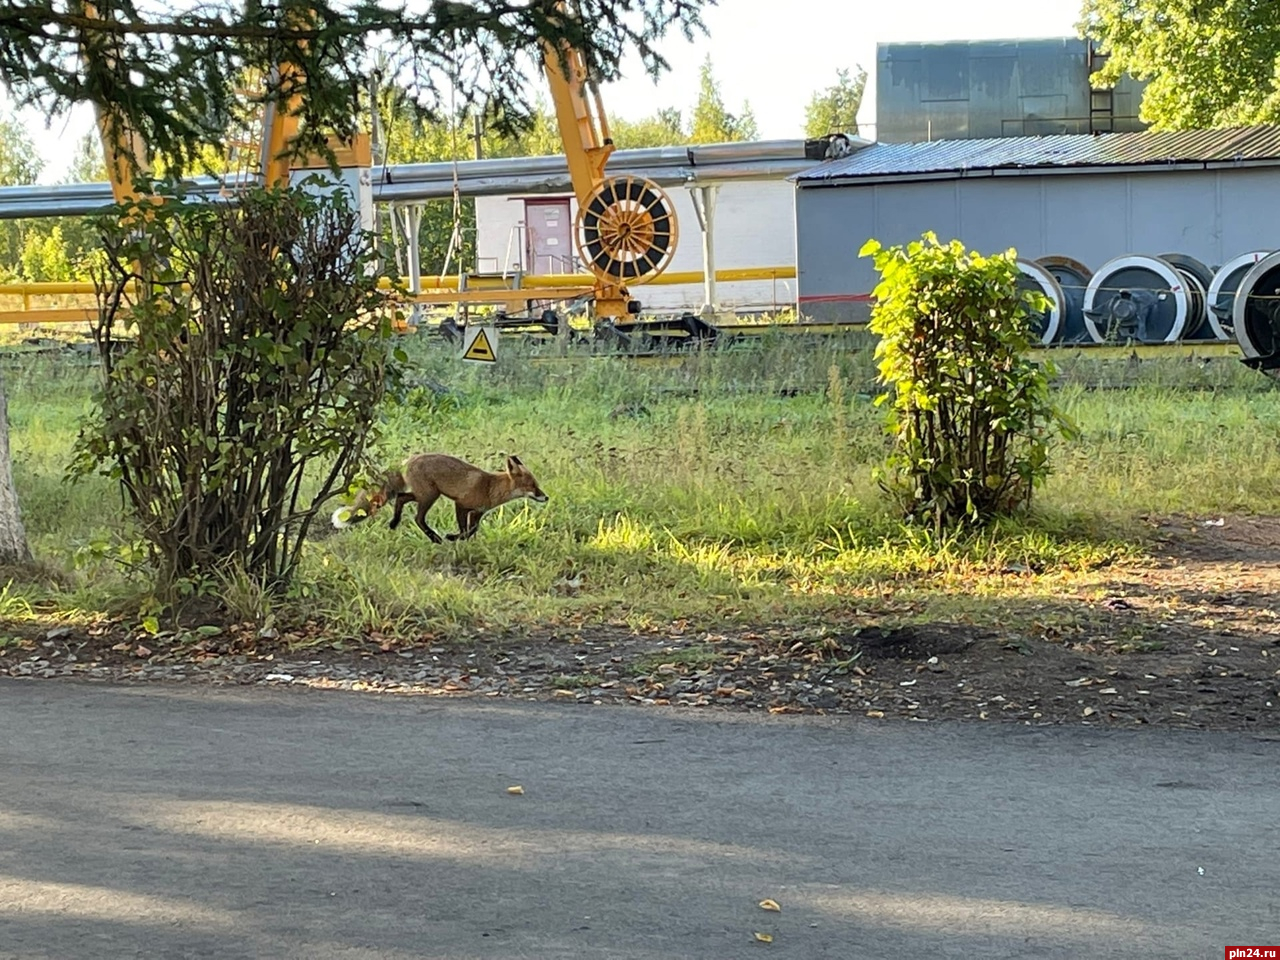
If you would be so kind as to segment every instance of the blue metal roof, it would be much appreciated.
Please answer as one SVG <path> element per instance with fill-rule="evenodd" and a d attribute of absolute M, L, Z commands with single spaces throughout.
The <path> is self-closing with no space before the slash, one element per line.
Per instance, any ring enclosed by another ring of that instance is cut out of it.
<path fill-rule="evenodd" d="M 802 186 L 825 184 L 869 178 L 912 180 L 945 173 L 1046 168 L 1151 166 L 1187 163 L 1226 163 L 1248 161 L 1280 161 L 1280 126 L 1258 126 L 1211 130 L 1149 131 L 1088 135 L 1061 135 L 873 144 L 841 160 L 826 162 L 789 178 Z"/>

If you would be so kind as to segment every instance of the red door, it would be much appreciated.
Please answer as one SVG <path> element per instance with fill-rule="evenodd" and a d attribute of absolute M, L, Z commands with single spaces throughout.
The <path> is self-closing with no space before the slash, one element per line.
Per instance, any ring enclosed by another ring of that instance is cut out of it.
<path fill-rule="evenodd" d="M 570 200 L 566 198 L 548 199 L 525 199 L 526 249 L 526 270 L 533 275 L 542 275 L 574 272 L 574 255 L 570 215 Z"/>

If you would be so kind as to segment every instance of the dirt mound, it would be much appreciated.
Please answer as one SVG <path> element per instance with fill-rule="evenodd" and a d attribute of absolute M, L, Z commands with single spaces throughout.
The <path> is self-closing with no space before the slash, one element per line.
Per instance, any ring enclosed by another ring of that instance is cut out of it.
<path fill-rule="evenodd" d="M 965 626 L 944 624 L 930 624 L 918 626 L 887 629 L 879 628 L 867 628 L 842 639 L 848 647 L 861 650 L 861 661 L 926 661 L 932 657 L 954 656 L 965 652 L 977 641 L 977 631 Z"/>

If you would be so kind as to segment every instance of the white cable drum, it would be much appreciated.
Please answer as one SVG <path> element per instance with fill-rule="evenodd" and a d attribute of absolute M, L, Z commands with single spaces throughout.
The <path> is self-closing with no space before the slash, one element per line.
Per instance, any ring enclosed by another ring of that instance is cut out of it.
<path fill-rule="evenodd" d="M 1276 304 L 1280 304 L 1280 292 L 1280 251 L 1268 254 L 1254 264 L 1240 281 L 1234 299 L 1232 317 L 1235 337 L 1245 357 L 1252 359 L 1272 356 L 1275 352 L 1275 328 L 1268 315 Z M 1252 303 L 1253 297 L 1266 298 Z"/>
<path fill-rule="evenodd" d="M 1046 269 L 1058 283 L 1064 295 L 1064 307 L 1057 337 L 1058 342 L 1075 343 L 1087 341 L 1091 339 L 1084 322 L 1083 311 L 1084 294 L 1093 275 L 1091 270 L 1078 260 L 1062 255 L 1051 255 L 1039 258 L 1035 262 Z"/>
<path fill-rule="evenodd" d="M 1208 320 L 1216 338 L 1225 341 L 1231 340 L 1234 334 L 1223 326 L 1223 322 L 1232 323 L 1235 295 L 1244 277 L 1252 266 L 1268 255 L 1268 251 L 1253 251 L 1232 258 L 1217 269 L 1207 290 Z"/>
<path fill-rule="evenodd" d="M 1188 283 L 1190 297 L 1188 318 L 1182 334 L 1182 340 L 1207 340 L 1216 338 L 1216 331 L 1207 323 L 1209 315 L 1206 292 L 1214 277 L 1214 270 L 1199 259 L 1188 254 L 1174 252 L 1160 254 L 1159 258 L 1169 263 L 1185 277 L 1196 281 Z"/>
<path fill-rule="evenodd" d="M 1057 338 L 1066 303 L 1064 294 L 1056 279 L 1042 266 L 1034 261 L 1017 258 L 1017 265 L 1026 280 L 1018 286 L 1025 288 L 1038 288 L 1050 302 L 1049 310 L 1041 314 L 1040 343 L 1047 346 Z"/>
<path fill-rule="evenodd" d="M 1201 334 L 1208 315 L 1206 290 L 1198 275 L 1179 268 L 1179 272 L 1186 283 L 1188 300 L 1188 315 L 1187 322 L 1184 327 L 1183 338 L 1189 340 L 1204 340 Z"/>
<path fill-rule="evenodd" d="M 1207 288 L 1212 279 L 1214 271 L 1202 261 L 1190 255 L 1176 252 L 1158 254 L 1159 258 L 1168 262 L 1180 271 L 1191 274 L 1200 282 L 1202 286 Z"/>
<path fill-rule="evenodd" d="M 1122 322 L 1134 319 L 1142 309 L 1154 310 L 1158 328 L 1153 338 L 1149 337 L 1141 342 L 1175 342 L 1181 337 L 1187 322 L 1189 302 L 1186 280 L 1171 264 L 1157 257 L 1129 255 L 1113 258 L 1096 271 L 1086 291 L 1083 305 L 1086 326 L 1091 338 L 1098 343 L 1106 342 L 1106 334 L 1111 328 L 1111 322 L 1104 322 L 1101 328 L 1097 322 L 1105 313 Z M 1136 293 L 1140 296 L 1136 300 L 1131 296 Z"/>

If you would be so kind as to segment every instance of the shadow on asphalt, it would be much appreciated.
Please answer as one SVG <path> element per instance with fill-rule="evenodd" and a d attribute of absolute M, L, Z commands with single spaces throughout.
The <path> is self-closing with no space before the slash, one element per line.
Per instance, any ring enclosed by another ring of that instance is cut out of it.
<path fill-rule="evenodd" d="M 1261 942 L 1277 926 L 1272 896 L 1280 871 L 1266 842 L 1280 776 L 1275 744 L 1236 735 L 1151 730 L 1140 733 L 679 714 L 675 711 L 379 698 L 327 693 L 120 688 L 0 681 L 0 958 L 441 958 L 592 957 L 678 960 L 742 956 L 769 933 L 771 954 L 792 957 L 1093 957 L 1210 955 L 1227 943 Z M 767 897 L 783 905 L 780 914 L 756 906 Z"/>

